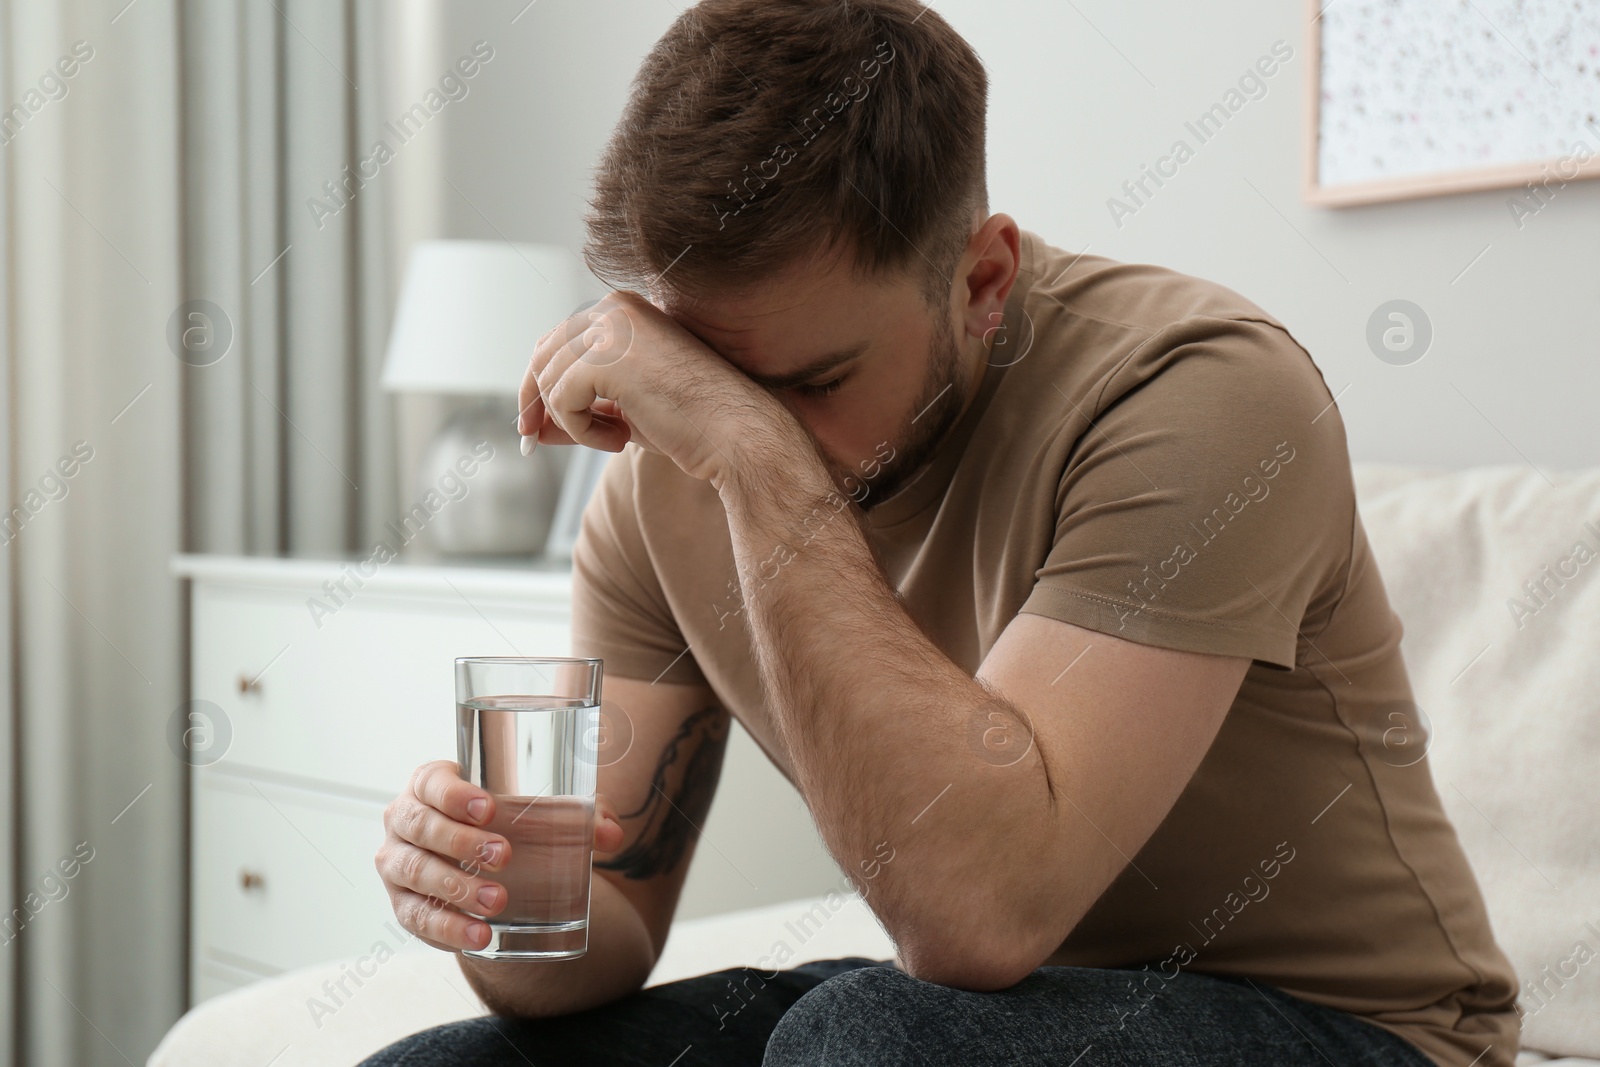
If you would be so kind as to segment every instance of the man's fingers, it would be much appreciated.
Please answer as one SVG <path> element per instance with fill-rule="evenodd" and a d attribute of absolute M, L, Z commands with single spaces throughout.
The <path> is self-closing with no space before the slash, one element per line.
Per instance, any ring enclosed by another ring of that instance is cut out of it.
<path fill-rule="evenodd" d="M 618 451 L 634 437 L 631 426 L 619 415 L 609 415 L 591 409 L 591 431 L 583 442 L 577 442 L 546 413 L 536 435 L 539 444 L 562 445 L 572 445 L 580 443 L 606 451 Z"/>
<path fill-rule="evenodd" d="M 621 848 L 625 835 L 615 807 L 604 794 L 596 794 L 595 823 L 593 849 L 598 852 L 611 853 Z"/>
<path fill-rule="evenodd" d="M 525 437 L 537 434 L 544 419 L 544 414 L 537 383 L 538 371 L 547 357 L 542 347 L 550 335 L 548 331 L 536 345 L 519 386 L 517 432 Z"/>
<path fill-rule="evenodd" d="M 536 375 L 536 383 L 546 417 L 573 442 L 582 443 L 582 431 L 587 422 L 588 403 L 584 403 L 585 417 L 579 420 L 568 410 L 574 391 L 574 379 L 586 377 L 587 366 L 581 359 L 584 348 L 581 333 L 552 353 Z"/>
<path fill-rule="evenodd" d="M 611 333 L 597 328 L 592 307 L 586 307 L 547 332 L 537 342 L 519 387 L 516 429 L 523 437 L 534 437 L 541 444 L 569 445 L 581 443 L 606 451 L 619 451 L 632 437 L 631 429 L 614 400 L 598 397 L 583 409 L 557 419 L 551 412 L 551 394 L 574 365 L 584 366 L 584 358 L 596 342 L 616 343 Z"/>
<path fill-rule="evenodd" d="M 530 397 L 530 384 L 534 381 L 531 370 L 523 379 L 523 385 L 519 393 L 519 408 L 516 424 L 516 432 L 523 437 L 536 436 L 540 427 L 546 422 L 542 403 L 537 394 L 537 386 L 533 383 Z"/>
<path fill-rule="evenodd" d="M 631 429 L 618 412 L 615 401 L 598 395 L 596 378 L 602 367 L 583 358 L 589 350 L 589 339 L 601 335 L 595 330 L 575 337 L 553 356 L 539 373 L 537 382 L 545 412 L 553 427 L 540 433 L 540 442 L 581 444 L 605 451 L 619 451 L 632 437 Z"/>
<path fill-rule="evenodd" d="M 386 810 L 385 825 L 397 839 L 433 853 L 470 865 L 474 870 L 482 868 L 497 870 L 503 866 L 510 854 L 509 844 L 504 837 L 455 820 L 414 799 L 400 798 Z"/>
<path fill-rule="evenodd" d="M 431 946 L 446 951 L 456 952 L 466 949 L 482 949 L 491 940 L 488 924 L 454 909 L 437 899 L 402 888 L 394 888 L 390 890 L 393 911 L 403 927 Z"/>
<path fill-rule="evenodd" d="M 552 356 L 588 325 L 587 318 L 580 312 L 551 328 L 537 341 L 519 387 L 517 431 L 524 436 L 536 436 L 547 418 L 543 401 L 538 385 L 538 376 Z"/>
<path fill-rule="evenodd" d="M 591 414 L 589 428 L 582 441 L 574 441 L 572 437 L 551 419 L 547 419 L 539 435 L 539 443 L 564 445 L 581 444 L 603 451 L 617 452 L 633 438 L 632 430 L 625 421 L 617 418 Z"/>
<path fill-rule="evenodd" d="M 409 844 L 398 838 L 389 838 L 375 856 L 375 865 L 389 886 L 407 889 L 445 901 L 455 907 L 483 916 L 493 915 L 503 907 L 508 898 L 507 889 L 497 882 L 470 874 L 434 853 Z"/>
<path fill-rule="evenodd" d="M 422 765 L 413 775 L 410 792 L 425 804 L 457 821 L 481 825 L 494 816 L 494 799 L 488 792 L 463 779 L 456 761 L 438 760 Z"/>

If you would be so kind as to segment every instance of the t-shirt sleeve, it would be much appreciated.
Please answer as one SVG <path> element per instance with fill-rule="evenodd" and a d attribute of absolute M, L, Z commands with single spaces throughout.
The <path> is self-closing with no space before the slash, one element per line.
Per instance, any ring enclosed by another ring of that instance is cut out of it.
<path fill-rule="evenodd" d="M 1094 423 L 1073 444 L 1057 491 L 1054 542 L 1021 609 L 1140 643 L 1196 652 L 1244 656 L 1287 670 L 1295 667 L 1303 623 L 1317 593 L 1342 580 L 1348 561 L 1355 502 L 1344 428 L 1318 368 L 1286 331 L 1262 321 L 1208 318 L 1184 321 L 1149 338 L 1108 377 L 1088 415 Z"/>
<path fill-rule="evenodd" d="M 572 654 L 603 659 L 605 675 L 684 684 L 705 684 L 705 678 L 681 634 L 661 586 L 641 526 L 634 489 L 637 446 L 629 445 L 606 461 L 600 480 L 586 505 L 572 553 Z"/>

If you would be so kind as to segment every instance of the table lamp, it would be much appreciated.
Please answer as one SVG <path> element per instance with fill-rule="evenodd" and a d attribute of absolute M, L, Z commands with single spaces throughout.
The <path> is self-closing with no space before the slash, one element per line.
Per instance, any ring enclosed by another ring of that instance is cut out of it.
<path fill-rule="evenodd" d="M 386 353 L 381 383 L 385 390 L 482 397 L 481 403 L 464 408 L 431 440 L 415 473 L 413 501 L 445 501 L 427 520 L 428 538 L 439 552 L 457 555 L 536 555 L 544 546 L 561 486 L 563 449 L 537 449 L 528 457 L 521 456 L 515 426 L 518 387 L 538 338 L 592 297 L 595 284 L 572 252 L 559 246 L 471 240 L 429 240 L 416 243 L 411 252 Z M 481 463 L 484 440 L 493 447 L 493 459 Z M 465 484 L 458 496 L 440 488 Z"/>

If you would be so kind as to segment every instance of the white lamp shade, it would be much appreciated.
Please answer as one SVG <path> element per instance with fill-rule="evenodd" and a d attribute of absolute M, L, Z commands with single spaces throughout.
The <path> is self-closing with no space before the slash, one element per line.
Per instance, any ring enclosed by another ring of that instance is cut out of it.
<path fill-rule="evenodd" d="M 600 292 L 597 283 L 572 252 L 558 246 L 491 241 L 429 240 L 413 245 L 385 358 L 381 384 L 388 390 L 467 394 L 515 394 L 538 338 Z"/>

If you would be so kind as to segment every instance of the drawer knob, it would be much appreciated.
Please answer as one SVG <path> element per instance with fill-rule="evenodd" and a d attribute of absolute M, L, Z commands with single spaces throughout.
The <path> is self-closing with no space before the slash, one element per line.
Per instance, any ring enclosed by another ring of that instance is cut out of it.
<path fill-rule="evenodd" d="M 238 677 L 238 690 L 241 695 L 246 695 L 253 692 L 259 692 L 261 687 L 259 678 L 251 678 L 246 674 L 241 672 Z"/>
<path fill-rule="evenodd" d="M 241 868 L 240 873 L 240 884 L 242 889 L 247 891 L 264 889 L 265 879 L 261 873 Z"/>

